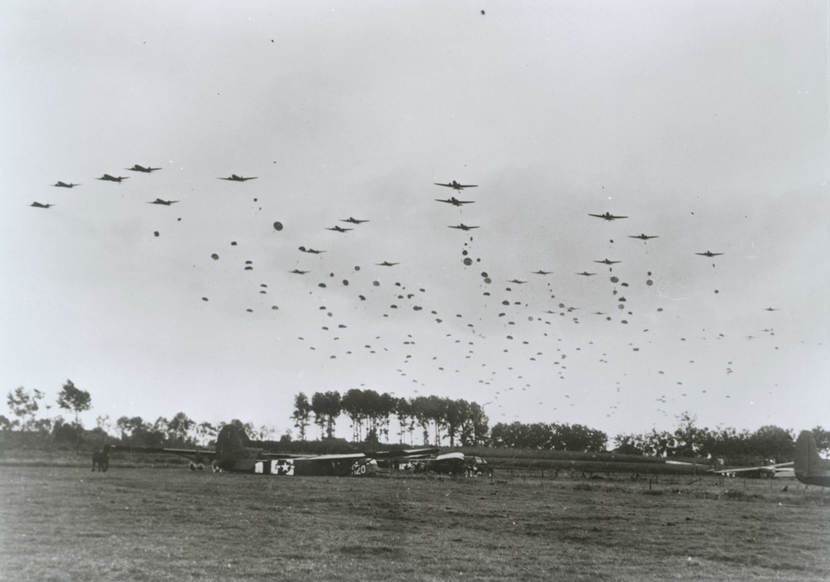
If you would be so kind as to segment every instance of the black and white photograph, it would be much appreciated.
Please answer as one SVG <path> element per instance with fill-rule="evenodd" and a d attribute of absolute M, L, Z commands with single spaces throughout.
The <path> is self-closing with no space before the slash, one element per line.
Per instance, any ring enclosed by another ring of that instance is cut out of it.
<path fill-rule="evenodd" d="M 0 239 L 0 581 L 330 580 L 334 581 L 673 580 L 830 580 L 830 4 L 825 0 L 510 0 L 307 0 L 179 1 L 11 0 L 0 4 L 0 161 L 3 185 Z"/>

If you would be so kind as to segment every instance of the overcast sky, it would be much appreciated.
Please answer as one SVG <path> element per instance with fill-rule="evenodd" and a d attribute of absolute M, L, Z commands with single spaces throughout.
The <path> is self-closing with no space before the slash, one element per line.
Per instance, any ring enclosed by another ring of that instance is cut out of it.
<path fill-rule="evenodd" d="M 826 2 L 514 2 L 302 2 L 4 2 L 0 8 L 0 156 L 4 190 L 0 253 L 0 385 L 5 393 L 20 385 L 56 394 L 67 377 L 92 394 L 93 410 L 85 416 L 171 416 L 180 409 L 199 421 L 236 418 L 287 429 L 294 393 L 367 387 L 407 397 L 432 394 L 481 402 L 492 421 L 579 422 L 613 433 L 675 427 L 677 415 L 688 410 L 702 424 L 754 429 L 768 423 L 798 429 L 830 424 L 830 199 L 828 195 L 828 11 Z M 454 180 L 480 185 L 460 194 L 432 183 Z M 453 195 L 476 202 L 460 209 L 433 200 Z M 608 211 L 630 217 L 610 223 L 587 215 Z M 149 175 L 125 170 L 135 163 L 163 168 Z M 233 173 L 259 178 L 243 183 L 216 180 Z M 95 179 L 105 173 L 130 177 L 119 184 Z M 646 243 L 628 237 L 641 232 L 660 236 Z M 51 187 L 58 179 L 82 184 L 72 189 Z M 446 228 L 461 222 L 481 228 L 467 232 Z M 181 201 L 171 206 L 149 205 L 156 197 Z M 623 261 L 612 269 L 592 261 L 606 258 Z M 338 221 L 351 216 L 371 221 L 357 226 Z M 336 224 L 355 229 L 342 234 L 325 229 Z M 301 253 L 298 246 L 326 250 L 320 255 Z M 712 259 L 694 254 L 708 250 L 725 254 Z M 55 204 L 49 209 L 31 208 L 31 201 Z"/>

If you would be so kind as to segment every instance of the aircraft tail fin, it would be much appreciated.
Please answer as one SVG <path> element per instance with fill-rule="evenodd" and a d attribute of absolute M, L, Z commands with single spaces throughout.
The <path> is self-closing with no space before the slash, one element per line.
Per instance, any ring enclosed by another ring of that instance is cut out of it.
<path fill-rule="evenodd" d="M 233 424 L 228 424 L 222 427 L 217 437 L 216 444 L 216 452 L 218 457 L 235 456 L 235 453 L 242 451 L 250 444 L 250 439 L 242 428 Z"/>
<path fill-rule="evenodd" d="M 818 454 L 816 442 L 811 432 L 805 430 L 800 433 L 796 442 L 795 469 L 796 475 L 800 478 L 809 476 L 817 473 L 821 464 L 821 460 Z"/>

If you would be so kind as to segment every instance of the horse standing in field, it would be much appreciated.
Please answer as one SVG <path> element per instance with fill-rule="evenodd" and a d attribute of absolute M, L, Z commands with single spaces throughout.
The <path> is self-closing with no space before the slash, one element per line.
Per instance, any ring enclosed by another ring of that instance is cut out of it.
<path fill-rule="evenodd" d="M 111 445 L 106 444 L 100 450 L 93 453 L 92 458 L 92 472 L 96 472 L 96 469 L 102 472 L 106 472 L 109 464 L 109 460 L 108 456 Z"/>

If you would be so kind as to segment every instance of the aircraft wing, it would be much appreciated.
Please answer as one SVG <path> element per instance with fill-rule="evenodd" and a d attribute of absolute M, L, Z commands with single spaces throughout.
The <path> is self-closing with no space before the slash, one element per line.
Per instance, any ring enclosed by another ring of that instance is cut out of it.
<path fill-rule="evenodd" d="M 193 460 L 213 460 L 216 456 L 216 451 L 211 449 L 187 449 L 156 447 L 138 447 L 123 445 L 113 445 L 112 450 L 117 451 L 121 451 L 133 453 L 162 453 L 171 454 L 184 457 Z"/>
<path fill-rule="evenodd" d="M 439 453 L 440 449 L 436 447 L 424 447 L 422 448 L 399 449 L 395 450 L 379 451 L 371 453 L 367 453 L 368 456 L 378 459 L 410 459 L 430 457 Z"/>
<path fill-rule="evenodd" d="M 334 461 L 338 460 L 361 459 L 366 457 L 366 455 L 362 453 L 346 453 L 344 454 L 329 454 L 315 455 L 304 457 L 303 458 L 314 460 L 321 460 Z"/>
<path fill-rule="evenodd" d="M 794 462 L 784 462 L 786 463 L 749 467 L 743 467 L 729 468 L 713 470 L 714 473 L 721 474 L 725 474 L 749 472 L 755 472 L 764 471 L 769 472 L 786 471 L 786 470 L 794 467 Z"/>

